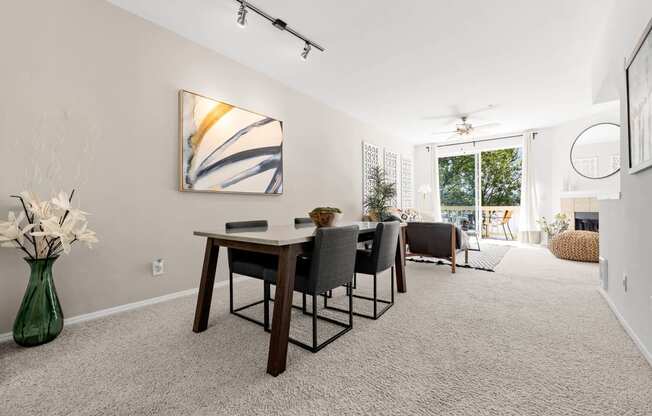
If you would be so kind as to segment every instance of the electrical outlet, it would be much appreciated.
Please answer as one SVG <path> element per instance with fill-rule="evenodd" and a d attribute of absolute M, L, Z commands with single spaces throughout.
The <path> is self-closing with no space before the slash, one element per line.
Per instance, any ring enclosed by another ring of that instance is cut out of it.
<path fill-rule="evenodd" d="M 625 293 L 626 292 L 628 291 L 628 277 L 626 273 L 623 273 L 623 277 L 622 282 Z"/>
<path fill-rule="evenodd" d="M 162 259 L 157 259 L 152 262 L 152 275 L 155 276 L 159 276 L 165 273 L 165 269 L 164 260 Z"/>

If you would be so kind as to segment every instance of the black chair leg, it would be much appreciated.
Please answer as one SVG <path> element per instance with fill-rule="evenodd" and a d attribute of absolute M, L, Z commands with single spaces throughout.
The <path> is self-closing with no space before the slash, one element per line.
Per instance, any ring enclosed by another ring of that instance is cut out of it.
<path fill-rule="evenodd" d="M 514 240 L 514 237 L 512 233 L 511 228 L 509 225 L 509 223 L 507 223 L 507 228 L 508 228 L 511 239 L 512 240 Z"/>
<path fill-rule="evenodd" d="M 313 295 L 312 298 L 312 335 L 313 341 L 312 346 L 313 350 L 317 350 L 317 305 L 316 300 L 317 300 L 315 295 Z"/>
<path fill-rule="evenodd" d="M 391 301 L 393 305 L 395 299 L 394 294 L 394 267 L 391 267 Z"/>
<path fill-rule="evenodd" d="M 230 313 L 234 313 L 234 304 L 233 283 L 233 273 L 229 272 L 229 309 Z"/>
<path fill-rule="evenodd" d="M 507 235 L 506 229 L 504 224 L 502 224 L 503 232 L 504 230 L 505 240 L 509 240 L 508 236 Z"/>
<path fill-rule="evenodd" d="M 304 293 L 302 293 L 302 311 L 305 315 L 307 312 L 307 295 Z"/>
<path fill-rule="evenodd" d="M 353 325 L 353 297 L 352 292 L 351 283 L 348 284 L 349 293 L 348 298 L 349 296 L 349 326 L 352 327 Z"/>
<path fill-rule="evenodd" d="M 350 311 L 344 308 L 329 305 L 324 301 L 324 308 L 337 311 L 348 314 L 350 312 L 355 315 L 370 319 L 377 319 L 385 313 L 389 308 L 393 306 L 395 298 L 394 289 L 395 282 L 394 281 L 394 268 L 391 268 L 391 297 L 389 300 L 385 299 L 379 299 L 378 294 L 377 284 L 378 275 L 371 275 L 373 278 L 373 296 L 358 295 L 353 293 L 353 284 L 351 283 L 345 286 L 347 291 L 346 294 L 351 296 L 351 307 Z M 353 311 L 352 298 L 357 298 L 373 302 L 373 314 L 366 314 Z M 379 304 L 383 304 L 381 308 L 378 307 Z"/>
<path fill-rule="evenodd" d="M 373 314 L 375 320 L 377 317 L 377 276 L 375 273 L 373 276 Z"/>
<path fill-rule="evenodd" d="M 269 330 L 270 326 L 269 317 L 269 300 L 271 296 L 270 295 L 270 283 L 266 282 L 264 282 L 264 328 L 265 330 Z"/>

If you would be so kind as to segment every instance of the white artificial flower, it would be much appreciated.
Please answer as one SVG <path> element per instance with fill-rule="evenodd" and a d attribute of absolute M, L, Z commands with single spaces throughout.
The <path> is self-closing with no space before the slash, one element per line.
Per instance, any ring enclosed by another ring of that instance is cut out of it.
<path fill-rule="evenodd" d="M 40 204 L 40 200 L 37 195 L 30 191 L 23 191 L 19 194 L 29 209 L 31 210 L 32 207 Z"/>
<path fill-rule="evenodd" d="M 19 194 L 25 206 L 27 215 L 22 212 L 18 215 L 13 212 L 9 212 L 8 221 L 0 221 L 0 247 L 16 247 L 20 248 L 26 234 L 32 236 L 31 239 L 34 243 L 36 256 L 56 255 L 62 252 L 69 254 L 72 244 L 76 241 L 85 242 L 89 247 L 98 241 L 96 233 L 87 227 L 87 213 L 71 206 L 69 195 L 64 192 L 60 192 L 49 201 L 42 201 L 33 193 L 25 190 Z M 28 224 L 21 229 L 21 224 L 26 218 Z"/>
<path fill-rule="evenodd" d="M 68 213 L 68 215 L 65 222 L 72 221 L 75 223 L 79 223 L 86 222 L 86 217 L 88 213 L 76 208 L 72 208 Z"/>
<path fill-rule="evenodd" d="M 51 203 L 48 201 L 43 201 L 36 205 L 32 206 L 30 209 L 32 213 L 33 213 L 35 217 L 35 221 L 41 219 L 50 217 L 52 214 Z"/>
<path fill-rule="evenodd" d="M 31 233 L 34 236 L 40 237 L 44 237 L 59 238 L 64 235 L 64 231 L 59 223 L 60 219 L 56 216 L 51 216 L 40 221 L 40 227 L 42 231 L 35 231 Z"/>
<path fill-rule="evenodd" d="M 27 233 L 33 228 L 33 224 L 29 224 L 21 229 L 21 224 L 26 217 L 22 211 L 17 217 L 11 210 L 8 214 L 8 220 L 4 222 L 0 222 L 0 242 L 4 242 L 3 247 L 14 247 L 18 244 L 22 244 L 24 236 Z M 5 244 L 10 241 L 13 244 Z"/>
<path fill-rule="evenodd" d="M 52 215 L 52 206 L 50 201 L 41 201 L 35 193 L 28 191 L 22 191 L 20 195 L 28 210 L 30 213 L 34 214 L 34 218 L 32 222 L 38 222 L 39 219 L 46 218 Z"/>
<path fill-rule="evenodd" d="M 61 191 L 57 196 L 52 198 L 51 201 L 52 204 L 65 212 L 71 209 L 71 206 L 70 201 L 68 196 L 65 192 Z"/>
<path fill-rule="evenodd" d="M 92 248 L 92 244 L 98 242 L 98 240 L 95 232 L 87 228 L 87 224 L 85 221 L 82 226 L 76 231 L 75 236 L 76 239 L 81 242 L 85 242 L 89 248 Z"/>
<path fill-rule="evenodd" d="M 48 237 L 52 240 L 58 240 L 64 253 L 69 254 L 72 242 L 77 238 L 77 224 L 84 223 L 80 228 L 83 232 L 83 237 L 87 243 L 92 243 L 94 234 L 86 229 L 83 211 L 75 210 L 74 214 L 72 210 L 61 225 L 60 218 L 56 216 L 52 216 L 41 221 L 40 226 L 43 231 L 32 232 L 32 236 L 43 237 Z"/>

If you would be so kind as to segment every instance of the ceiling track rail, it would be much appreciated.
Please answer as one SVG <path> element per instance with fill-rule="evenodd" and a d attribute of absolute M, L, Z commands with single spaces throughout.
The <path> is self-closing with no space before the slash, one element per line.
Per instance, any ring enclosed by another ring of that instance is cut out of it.
<path fill-rule="evenodd" d="M 476 143 L 507 139 L 518 138 L 524 136 L 521 134 L 517 134 L 513 135 L 505 136 L 483 139 L 471 140 L 463 142 L 458 142 L 449 144 L 439 145 L 434 143 L 429 146 L 438 147 L 446 147 L 457 146 L 467 144 L 471 144 L 475 145 Z M 533 132 L 534 137 L 536 138 L 537 132 Z"/>
<path fill-rule="evenodd" d="M 324 53 L 325 48 L 316 42 L 303 35 L 288 25 L 286 22 L 279 18 L 276 18 L 245 0 L 234 0 L 242 6 L 248 9 L 272 23 L 273 26 L 282 31 L 285 31 L 298 38 L 315 48 Z"/>

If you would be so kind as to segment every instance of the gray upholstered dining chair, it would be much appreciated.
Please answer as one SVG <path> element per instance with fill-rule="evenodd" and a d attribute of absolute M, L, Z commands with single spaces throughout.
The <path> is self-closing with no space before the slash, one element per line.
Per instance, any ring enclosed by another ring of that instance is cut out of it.
<path fill-rule="evenodd" d="M 315 353 L 352 329 L 352 292 L 350 287 L 356 264 L 356 252 L 359 230 L 357 226 L 353 226 L 319 228 L 316 230 L 312 253 L 298 258 L 294 290 L 312 297 L 312 312 L 305 311 L 305 302 L 303 306 L 304 312 L 312 317 L 312 338 L 311 345 L 290 337 L 289 342 Z M 346 286 L 347 290 L 349 306 L 347 323 L 323 316 L 319 316 L 317 310 L 317 297 L 339 286 Z M 318 343 L 317 330 L 317 320 L 329 322 L 343 328 L 342 330 L 321 343 Z M 265 278 L 266 284 L 273 284 L 276 280 L 277 272 L 276 268 L 265 269 Z M 269 291 L 265 291 L 266 300 L 264 308 L 268 309 Z M 267 324 L 264 329 L 270 330 Z"/>
<path fill-rule="evenodd" d="M 376 230 L 371 248 L 359 249 L 356 252 L 355 276 L 362 274 L 373 276 L 373 293 L 371 297 L 362 295 L 353 294 L 353 297 L 373 302 L 373 314 L 370 315 L 353 311 L 353 314 L 372 319 L 377 319 L 385 313 L 394 303 L 394 268 L 396 252 L 400 230 L 400 222 L 396 221 L 382 222 L 376 226 Z M 378 278 L 378 274 L 388 269 L 391 270 L 390 277 L 391 281 L 390 285 L 391 293 L 389 300 L 379 298 L 377 292 Z M 328 306 L 326 296 L 324 299 L 324 306 L 329 309 L 344 311 L 340 308 Z M 378 307 L 378 302 L 385 305 L 380 311 Z M 352 287 L 346 290 L 352 292 Z"/>
<path fill-rule="evenodd" d="M 456 273 L 456 258 L 459 251 L 464 250 L 465 254 L 465 263 L 468 263 L 468 237 L 464 234 L 460 228 L 451 223 L 435 222 L 410 222 L 407 227 L 407 243 L 409 251 L 406 255 L 407 257 L 420 256 L 448 259 L 451 261 L 451 267 L 452 273 Z"/>
<path fill-rule="evenodd" d="M 269 323 L 269 316 L 265 314 L 263 323 L 239 312 L 245 309 L 264 302 L 264 299 L 236 308 L 234 306 L 234 294 L 233 275 L 236 274 L 262 280 L 264 279 L 264 269 L 277 266 L 278 260 L 277 256 L 270 254 L 259 253 L 241 250 L 232 248 L 228 248 L 229 283 L 229 309 L 230 313 L 247 320 L 263 325 Z M 251 221 L 229 222 L 225 224 L 226 231 L 234 233 L 261 230 L 266 230 L 269 223 L 265 220 L 255 220 Z M 268 290 L 267 285 L 263 285 L 264 291 Z"/>

